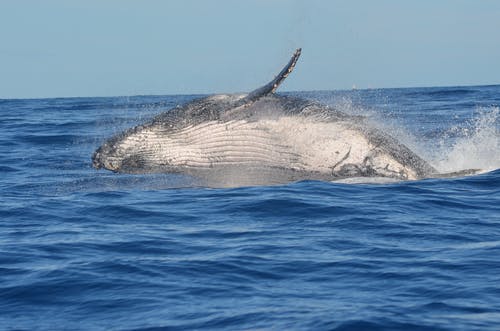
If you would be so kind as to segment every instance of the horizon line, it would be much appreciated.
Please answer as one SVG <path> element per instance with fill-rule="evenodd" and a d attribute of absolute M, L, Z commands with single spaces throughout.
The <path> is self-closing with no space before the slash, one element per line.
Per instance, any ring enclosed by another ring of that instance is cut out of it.
<path fill-rule="evenodd" d="M 20 97 L 8 98 L 0 97 L 0 101 L 11 100 L 34 100 L 57 99 L 66 99 L 89 98 L 115 98 L 138 97 L 150 97 L 173 96 L 198 96 L 221 95 L 226 94 L 230 95 L 237 94 L 246 94 L 250 92 L 231 92 L 223 93 L 214 92 L 212 93 L 183 93 L 161 94 L 144 94 L 122 95 L 108 95 L 86 96 L 71 96 L 37 97 Z M 381 90 L 398 89 L 416 89 L 421 88 L 425 89 L 438 88 L 453 88 L 476 87 L 485 87 L 500 86 L 500 82 L 498 83 L 471 85 L 444 85 L 422 86 L 379 87 L 363 87 L 359 88 L 354 85 L 351 89 L 342 88 L 340 89 L 328 89 L 306 90 L 289 90 L 279 91 L 275 93 L 298 93 L 321 92 L 325 92 L 334 91 L 338 92 L 359 91 Z"/>

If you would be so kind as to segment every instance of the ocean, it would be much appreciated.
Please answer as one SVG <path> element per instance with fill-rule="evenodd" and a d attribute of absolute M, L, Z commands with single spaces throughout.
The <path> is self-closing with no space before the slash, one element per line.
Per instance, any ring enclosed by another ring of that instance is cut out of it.
<path fill-rule="evenodd" d="M 378 128 L 392 134 L 444 173 L 473 168 L 482 170 L 480 174 L 465 177 L 399 182 L 337 182 L 303 181 L 282 185 L 224 188 L 191 187 L 188 180 L 179 174 L 130 175 L 92 169 L 91 154 L 107 137 L 199 96 L 192 95 L 0 100 L 0 330 L 459 330 L 500 330 L 500 86 L 482 86 L 295 92 L 290 94 L 320 101 L 351 114 L 363 115 Z"/>

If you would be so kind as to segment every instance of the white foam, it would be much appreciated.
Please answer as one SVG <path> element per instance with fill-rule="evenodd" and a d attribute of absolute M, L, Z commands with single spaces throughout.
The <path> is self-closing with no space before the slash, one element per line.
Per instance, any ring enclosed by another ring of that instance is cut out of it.
<path fill-rule="evenodd" d="M 500 117 L 500 107 L 490 107 L 477 109 L 477 115 L 465 127 L 452 127 L 452 131 L 458 133 L 460 137 L 453 143 L 451 147 L 442 147 L 441 157 L 433 161 L 437 169 L 442 172 L 450 172 L 468 169 L 479 169 L 483 171 L 490 171 L 500 168 L 500 136 L 498 128 L 498 124 Z"/>

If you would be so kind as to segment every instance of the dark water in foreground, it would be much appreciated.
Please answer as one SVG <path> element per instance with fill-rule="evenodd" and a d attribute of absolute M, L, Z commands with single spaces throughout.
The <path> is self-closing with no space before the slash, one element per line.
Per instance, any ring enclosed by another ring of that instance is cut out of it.
<path fill-rule="evenodd" d="M 438 179 L 386 184 L 351 184 L 308 181 L 279 186 L 224 189 L 183 188 L 185 177 L 170 175 L 123 175 L 91 169 L 90 154 L 107 136 L 190 99 L 194 96 L 20 100 L 0 100 L 0 330 L 182 330 L 205 329 L 245 330 L 498 330 L 500 325 L 500 168 L 499 122 L 500 86 L 479 87 L 400 89 L 339 92 L 306 92 L 297 94 L 334 105 L 348 112 L 365 114 L 444 171 L 481 167 L 483 174 L 464 178 Z"/>

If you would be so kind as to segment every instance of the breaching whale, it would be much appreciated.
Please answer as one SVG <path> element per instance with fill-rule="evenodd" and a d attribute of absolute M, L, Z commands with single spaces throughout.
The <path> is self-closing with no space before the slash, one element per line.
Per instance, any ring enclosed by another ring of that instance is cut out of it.
<path fill-rule="evenodd" d="M 306 179 L 335 180 L 353 177 L 382 177 L 400 180 L 414 180 L 437 175 L 437 171 L 431 165 L 393 137 L 369 125 L 359 116 L 353 116 L 317 102 L 292 96 L 275 94 L 276 89 L 293 70 L 301 53 L 301 49 L 297 49 L 290 60 L 272 81 L 248 94 L 238 95 L 217 95 L 201 98 L 159 114 L 150 121 L 124 131 L 109 139 L 95 151 L 92 158 L 93 166 L 98 169 L 103 168 L 116 172 L 135 173 L 181 173 L 202 179 L 206 185 L 221 186 L 254 185 L 280 183 Z"/>

